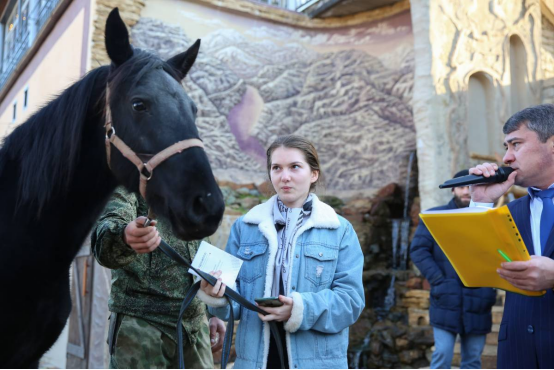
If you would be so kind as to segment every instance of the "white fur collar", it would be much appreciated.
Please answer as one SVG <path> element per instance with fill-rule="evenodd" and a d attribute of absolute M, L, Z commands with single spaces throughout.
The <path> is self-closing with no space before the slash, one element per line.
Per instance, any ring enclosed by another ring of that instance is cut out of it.
<path fill-rule="evenodd" d="M 340 226 L 340 222 L 333 208 L 319 200 L 319 199 L 314 193 L 313 196 L 312 211 L 309 218 L 311 227 L 318 228 L 336 229 Z M 275 195 L 264 203 L 258 205 L 253 208 L 244 216 L 243 221 L 246 223 L 258 225 L 265 221 L 269 220 L 273 224 L 273 212 L 274 202 L 276 201 L 277 195 Z"/>

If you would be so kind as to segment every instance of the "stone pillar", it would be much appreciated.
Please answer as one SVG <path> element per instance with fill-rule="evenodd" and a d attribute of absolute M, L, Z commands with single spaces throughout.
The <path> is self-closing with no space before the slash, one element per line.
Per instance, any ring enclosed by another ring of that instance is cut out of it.
<path fill-rule="evenodd" d="M 430 3 L 434 0 L 411 0 L 411 7 L 414 41 L 415 66 L 414 83 L 413 111 L 417 143 L 419 182 L 419 190 L 422 201 L 422 210 L 446 202 L 446 196 L 437 190 L 437 186 L 443 179 L 448 178 L 449 173 L 448 164 L 450 160 L 450 154 L 446 147 L 447 136 L 443 125 L 432 125 L 441 117 L 439 102 L 436 95 L 432 72 L 433 65 Z"/>
<path fill-rule="evenodd" d="M 411 0 L 411 11 L 414 37 L 415 67 L 413 113 L 416 129 L 419 177 L 419 187 L 423 209 L 446 203 L 451 196 L 450 191 L 440 191 L 437 186 L 461 169 L 470 167 L 472 163 L 469 156 L 467 115 L 468 109 L 468 85 L 471 76 L 479 72 L 487 77 L 492 84 L 493 98 L 488 106 L 494 113 L 487 122 L 489 133 L 493 134 L 491 147 L 481 154 L 502 154 L 502 126 L 511 114 L 510 36 L 517 36 L 524 46 L 526 62 L 524 66 L 525 96 L 530 104 L 540 103 L 542 72 L 539 53 L 541 45 L 541 17 L 540 0 L 495 1 L 439 0 Z"/>
<path fill-rule="evenodd" d="M 545 0 L 543 0 L 541 4 L 542 17 L 541 21 L 542 25 L 542 34 L 541 59 L 543 70 L 543 79 L 544 77 L 542 102 L 547 103 L 554 104 L 554 4 Z"/>

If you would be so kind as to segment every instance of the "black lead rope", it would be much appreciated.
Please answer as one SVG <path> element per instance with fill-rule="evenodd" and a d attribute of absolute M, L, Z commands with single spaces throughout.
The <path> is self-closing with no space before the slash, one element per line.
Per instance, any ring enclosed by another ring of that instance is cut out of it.
<path fill-rule="evenodd" d="M 226 286 L 224 295 L 230 306 L 230 313 L 223 345 L 221 364 L 222 369 L 226 369 L 229 358 L 234 328 L 234 314 L 231 299 L 245 308 L 263 315 L 267 315 L 267 312 L 247 300 L 234 290 Z M 177 323 L 178 352 L 179 368 L 184 369 L 182 321 L 184 313 L 196 295 L 200 287 L 200 280 L 191 286 L 182 303 Z M 162 239 L 158 248 L 171 259 L 178 263 L 195 272 L 203 279 L 213 286 L 217 283 L 217 279 L 213 276 L 195 268 Z M 275 321 L 268 322 L 271 332 L 274 337 L 279 355 L 282 369 L 285 369 L 284 354 L 279 332 Z M 148 217 L 143 227 L 148 227 L 151 221 Z"/>

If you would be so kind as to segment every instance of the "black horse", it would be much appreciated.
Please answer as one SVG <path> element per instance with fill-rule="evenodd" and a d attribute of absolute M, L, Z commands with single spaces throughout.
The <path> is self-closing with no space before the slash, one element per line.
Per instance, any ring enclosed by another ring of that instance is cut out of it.
<path fill-rule="evenodd" d="M 42 354 L 49 349 L 61 332 L 70 313 L 69 268 L 79 248 L 117 185 L 121 184 L 138 193 L 139 177 L 137 168 L 116 149 L 112 147 L 108 166 L 105 144 L 106 87 L 109 86 L 109 105 L 116 134 L 142 158 L 159 152 L 178 141 L 199 137 L 195 121 L 197 108 L 180 84 L 196 59 L 200 45 L 198 41 L 187 51 L 165 61 L 148 53 L 131 47 L 127 30 L 115 8 L 106 20 L 106 49 L 113 64 L 93 70 L 30 118 L 5 139 L 0 151 L 0 360 L 1 368 L 36 367 Z M 192 147 L 167 159 L 156 168 L 146 190 L 146 198 L 154 213 L 169 220 L 176 235 L 185 240 L 199 239 L 215 232 L 224 211 L 223 197 L 216 183 L 205 152 L 201 147 Z"/>

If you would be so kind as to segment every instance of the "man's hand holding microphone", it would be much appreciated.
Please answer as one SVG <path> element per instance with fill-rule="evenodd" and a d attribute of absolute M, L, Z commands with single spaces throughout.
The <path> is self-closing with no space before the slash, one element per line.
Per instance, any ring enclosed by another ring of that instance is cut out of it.
<path fill-rule="evenodd" d="M 517 174 L 517 171 L 512 171 L 504 182 L 485 184 L 476 184 L 470 185 L 470 193 L 473 202 L 482 203 L 493 203 L 509 190 L 510 187 L 514 185 Z M 496 173 L 499 169 L 498 165 L 494 163 L 485 163 L 469 169 L 469 174 L 481 176 L 486 179 L 496 175 Z"/>
<path fill-rule="evenodd" d="M 501 268 L 497 269 L 499 276 L 511 283 L 514 286 L 521 289 L 532 291 L 539 291 L 554 288 L 554 260 L 546 257 L 533 255 L 530 260 L 526 261 L 505 262 L 501 264 Z M 480 184 L 470 185 L 470 192 L 473 203 L 494 203 L 514 185 L 517 177 L 517 172 L 515 169 L 508 177 L 506 181 L 498 183 Z M 485 163 L 469 169 L 469 173 L 473 175 L 478 175 L 488 178 L 494 175 L 499 168 L 497 164 L 493 163 Z"/>

